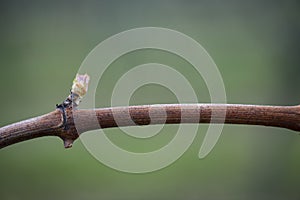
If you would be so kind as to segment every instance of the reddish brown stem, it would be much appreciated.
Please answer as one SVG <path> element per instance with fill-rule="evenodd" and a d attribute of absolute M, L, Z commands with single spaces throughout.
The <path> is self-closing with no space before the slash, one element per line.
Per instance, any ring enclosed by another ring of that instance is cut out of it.
<path fill-rule="evenodd" d="M 168 124 L 191 123 L 223 123 L 232 124 L 261 125 L 285 128 L 297 131 L 300 131 L 300 106 L 267 106 L 223 104 L 167 104 L 165 105 L 151 105 L 107 108 L 102 108 L 91 110 L 73 110 L 69 108 L 66 110 L 67 120 L 67 124 L 63 125 L 63 116 L 61 110 L 58 109 L 45 115 L 20 122 L 0 128 L 0 148 L 2 148 L 22 141 L 44 136 L 57 136 L 63 139 L 65 148 L 71 147 L 74 140 L 78 138 L 79 134 L 87 131 L 102 128 L 108 128 L 124 126 L 134 126 L 154 124 Z"/>

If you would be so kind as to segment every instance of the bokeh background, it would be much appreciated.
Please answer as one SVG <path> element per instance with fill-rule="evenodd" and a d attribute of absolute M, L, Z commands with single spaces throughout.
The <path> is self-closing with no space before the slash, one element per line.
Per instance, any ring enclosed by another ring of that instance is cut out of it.
<path fill-rule="evenodd" d="M 43 114 L 53 110 L 56 103 L 60 103 L 67 95 L 74 77 L 81 63 L 86 56 L 97 44 L 110 36 L 125 30 L 138 27 L 151 26 L 170 28 L 188 35 L 202 44 L 217 64 L 224 80 L 229 103 L 241 103 L 283 105 L 294 105 L 300 102 L 299 82 L 300 20 L 300 5 L 297 0 L 279 1 L 206 1 L 22 1 L 8 0 L 0 2 L 0 92 L 0 126 Z M 196 199 L 299 199 L 300 167 L 300 139 L 295 132 L 283 129 L 252 126 L 226 125 L 219 141 L 212 152 L 204 160 L 199 160 L 197 156 L 207 125 L 201 125 L 196 139 L 189 150 L 177 161 L 167 168 L 149 174 L 129 174 L 116 171 L 105 166 L 93 158 L 78 139 L 71 149 L 65 150 L 60 139 L 52 137 L 23 142 L 0 150 L 0 200 L 29 199 Z M 171 54 L 153 50 L 132 52 L 113 63 L 97 94 L 97 106 L 101 107 L 108 106 L 111 90 L 118 77 L 135 65 L 150 62 L 157 62 L 170 65 L 178 69 L 193 82 L 193 74 L 189 69 L 188 63 Z M 164 127 L 160 134 L 146 141 L 130 138 L 117 129 L 107 130 L 106 134 L 117 144 L 128 150 L 139 152 L 157 149 L 167 143 L 173 136 L 176 131 L 177 125 Z M 168 89 L 155 85 L 148 85 L 137 90 L 131 100 L 130 104 L 161 103 L 173 103 L 177 101 L 175 96 Z M 198 95 L 200 102 L 210 102 L 205 84 L 194 84 L 195 89 L 201 91 Z"/>

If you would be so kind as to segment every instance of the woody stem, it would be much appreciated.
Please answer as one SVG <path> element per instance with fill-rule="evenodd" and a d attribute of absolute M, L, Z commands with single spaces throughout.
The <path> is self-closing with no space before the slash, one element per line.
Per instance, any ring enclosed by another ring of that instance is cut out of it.
<path fill-rule="evenodd" d="M 291 130 L 300 131 L 300 106 L 273 106 L 251 105 L 229 104 L 161 104 L 159 105 L 147 105 L 123 107 L 102 108 L 90 110 L 72 110 L 72 108 L 66 108 L 67 125 L 67 129 L 65 128 L 62 110 L 58 109 L 45 115 L 16 123 L 0 128 L 0 148 L 5 147 L 23 141 L 44 136 L 57 136 L 63 139 L 66 148 L 71 147 L 73 142 L 78 138 L 79 134 L 91 130 L 125 126 L 135 126 L 161 124 L 198 123 L 217 123 L 234 124 L 257 125 L 270 126 L 291 129 Z"/>

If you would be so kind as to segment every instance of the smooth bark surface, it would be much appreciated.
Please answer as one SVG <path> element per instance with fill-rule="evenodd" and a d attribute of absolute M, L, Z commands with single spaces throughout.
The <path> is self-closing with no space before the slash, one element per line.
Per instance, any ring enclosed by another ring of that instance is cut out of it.
<path fill-rule="evenodd" d="M 136 126 L 154 124 L 168 124 L 191 123 L 218 123 L 235 124 L 258 125 L 278 127 L 290 129 L 296 131 L 300 131 L 300 106 L 260 106 L 256 105 L 220 104 L 161 104 L 157 105 L 149 105 L 122 107 L 102 108 L 91 110 L 73 110 L 70 108 L 66 109 L 66 114 L 67 120 L 65 125 L 64 123 L 62 110 L 58 109 L 45 115 L 16 123 L 0 128 L 0 148 L 2 148 L 22 141 L 44 136 L 57 136 L 63 139 L 65 148 L 71 147 L 73 143 L 81 133 L 91 130 L 125 126 Z"/>

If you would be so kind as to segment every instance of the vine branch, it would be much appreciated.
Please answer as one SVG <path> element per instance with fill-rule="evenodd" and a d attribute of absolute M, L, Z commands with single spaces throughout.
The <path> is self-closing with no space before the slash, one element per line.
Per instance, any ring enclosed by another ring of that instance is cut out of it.
<path fill-rule="evenodd" d="M 8 146 L 22 141 L 45 136 L 59 136 L 64 142 L 65 149 L 71 147 L 74 141 L 78 138 L 80 134 L 90 130 L 127 126 L 137 126 L 153 124 L 168 124 L 191 123 L 217 123 L 234 124 L 257 125 L 269 126 L 285 128 L 297 131 L 300 131 L 300 106 L 265 106 L 251 105 L 229 104 L 161 104 L 157 105 L 147 105 L 123 107 L 102 108 L 91 110 L 75 110 L 69 107 L 65 111 L 68 123 L 64 125 L 63 112 L 59 109 L 42 116 L 23 121 L 0 128 L 0 148 Z M 81 128 L 77 131 L 74 121 L 74 115 L 76 119 L 76 126 Z M 225 111 L 226 114 L 225 121 L 221 120 Z M 98 123 L 93 123 L 95 115 Z M 124 114 L 127 109 L 129 111 L 129 115 Z M 64 128 L 67 124 L 68 130 Z M 184 115 L 181 114 L 184 109 Z M 214 115 L 212 118 L 212 111 Z"/>
<path fill-rule="evenodd" d="M 37 117 L 16 123 L 0 128 L 0 148 L 2 148 L 23 141 L 45 136 L 58 136 L 63 140 L 65 149 L 71 147 L 74 141 L 78 138 L 80 134 L 91 130 L 127 126 L 136 126 L 160 124 L 197 123 L 218 123 L 233 124 L 256 125 L 270 126 L 290 129 L 296 131 L 300 131 L 300 106 L 274 106 L 252 105 L 230 104 L 169 104 L 147 105 L 121 107 L 101 108 L 88 110 L 84 109 L 77 109 L 78 104 L 87 91 L 88 88 L 89 76 L 85 75 L 77 75 L 73 82 L 71 93 L 64 102 L 56 106 L 56 110 L 47 114 Z"/>

